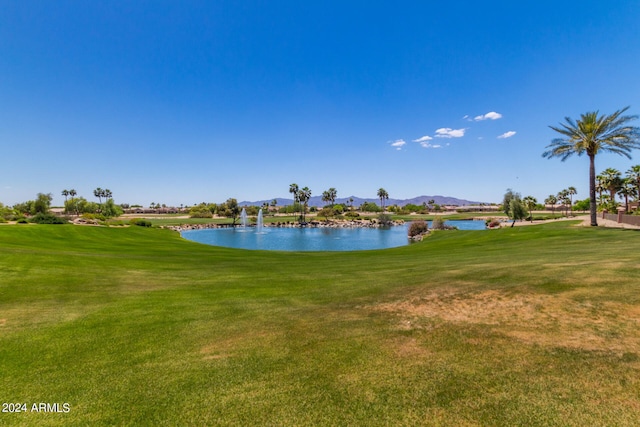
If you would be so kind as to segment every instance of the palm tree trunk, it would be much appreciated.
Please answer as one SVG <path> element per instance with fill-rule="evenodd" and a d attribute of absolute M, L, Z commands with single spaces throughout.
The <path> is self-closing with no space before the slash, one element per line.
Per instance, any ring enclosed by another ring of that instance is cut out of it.
<path fill-rule="evenodd" d="M 596 193 L 596 185 L 595 162 L 595 155 L 591 154 L 593 155 L 589 155 L 590 162 L 589 179 L 590 187 L 589 191 L 590 195 L 590 220 L 591 226 L 598 226 L 597 221 L 597 216 Z"/>
<path fill-rule="evenodd" d="M 625 194 L 625 214 L 628 214 L 629 213 L 628 204 L 629 206 L 628 201 L 628 194 Z"/>

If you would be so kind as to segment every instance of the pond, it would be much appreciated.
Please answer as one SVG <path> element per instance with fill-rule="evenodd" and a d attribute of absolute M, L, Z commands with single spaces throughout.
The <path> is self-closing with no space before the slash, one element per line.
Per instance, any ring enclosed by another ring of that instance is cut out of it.
<path fill-rule="evenodd" d="M 404 225 L 385 228 L 289 228 L 264 227 L 259 233 L 255 228 L 228 228 L 189 230 L 181 232 L 182 237 L 189 240 L 205 244 L 242 249 L 259 250 L 300 251 L 348 251 L 382 249 L 409 245 L 408 232 L 408 224 Z M 452 220 L 445 223 L 463 230 L 480 230 L 485 229 L 484 221 Z"/>

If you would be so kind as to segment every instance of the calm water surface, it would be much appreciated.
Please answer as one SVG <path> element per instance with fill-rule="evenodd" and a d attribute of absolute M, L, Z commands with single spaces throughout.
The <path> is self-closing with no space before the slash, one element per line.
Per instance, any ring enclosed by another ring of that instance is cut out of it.
<path fill-rule="evenodd" d="M 304 251 L 347 251 L 381 249 L 403 246 L 409 244 L 408 233 L 408 224 L 380 229 L 378 228 L 284 228 L 266 227 L 260 232 L 256 232 L 255 228 L 232 228 L 189 230 L 181 233 L 184 238 L 193 241 L 210 245 L 255 250 Z M 484 221 L 453 221 L 446 221 L 446 224 L 467 230 L 478 230 L 485 229 Z"/>

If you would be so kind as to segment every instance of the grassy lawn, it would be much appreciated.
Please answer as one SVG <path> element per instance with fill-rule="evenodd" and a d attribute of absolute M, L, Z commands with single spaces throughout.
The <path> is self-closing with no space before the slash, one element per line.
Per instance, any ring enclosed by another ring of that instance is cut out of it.
<path fill-rule="evenodd" d="M 344 253 L 292 253 L 232 250 L 183 241 L 176 233 L 161 229 L 28 225 L 0 225 L 0 395 L 2 402 L 69 403 L 69 413 L 0 413 L 0 425 L 271 425 L 275 426 L 358 425 L 567 425 L 640 425 L 640 235 L 639 231 L 574 227 L 572 221 L 552 224 L 484 231 L 438 232 L 419 244 L 387 250 Z"/>

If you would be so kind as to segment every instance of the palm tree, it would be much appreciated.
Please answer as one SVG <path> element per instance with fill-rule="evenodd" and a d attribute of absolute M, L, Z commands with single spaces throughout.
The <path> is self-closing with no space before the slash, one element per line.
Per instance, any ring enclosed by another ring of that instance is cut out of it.
<path fill-rule="evenodd" d="M 309 200 L 311 197 L 311 190 L 307 187 L 305 187 L 298 191 L 298 199 L 301 204 L 302 202 L 302 222 L 306 224 L 306 216 L 307 204 Z"/>
<path fill-rule="evenodd" d="M 603 206 L 603 193 L 608 190 L 607 189 L 605 183 L 605 177 L 602 175 L 597 175 L 596 178 L 596 190 L 598 193 L 598 208 L 599 208 Z"/>
<path fill-rule="evenodd" d="M 633 182 L 636 188 L 636 197 L 640 198 L 640 165 L 635 165 L 630 168 L 626 173 L 627 173 L 627 178 Z"/>
<path fill-rule="evenodd" d="M 299 186 L 295 183 L 291 184 L 290 183 L 289 194 L 290 192 L 293 196 L 294 204 L 294 208 L 299 202 Z"/>
<path fill-rule="evenodd" d="M 567 188 L 567 192 L 570 199 L 570 203 L 571 211 L 573 206 L 572 196 L 577 194 L 577 191 L 575 187 L 571 186 Z"/>
<path fill-rule="evenodd" d="M 334 206 L 337 195 L 337 191 L 336 189 L 332 187 L 333 188 L 329 188 L 328 192 L 330 202 L 331 200 L 331 204 L 332 208 Z"/>
<path fill-rule="evenodd" d="M 69 195 L 70 194 L 69 190 L 64 189 L 64 191 L 63 189 L 61 193 L 65 198 L 65 203 L 67 202 L 67 198 Z"/>
<path fill-rule="evenodd" d="M 559 127 L 550 126 L 551 129 L 559 133 L 562 137 L 554 139 L 541 156 L 548 158 L 559 157 L 563 161 L 575 154 L 580 156 L 586 153 L 589 158 L 590 218 L 591 226 L 597 226 L 595 156 L 601 152 L 611 152 L 631 158 L 630 153 L 633 149 L 640 148 L 640 128 L 628 125 L 628 122 L 637 119 L 637 116 L 624 116 L 623 113 L 630 107 L 626 107 L 609 115 L 599 115 L 598 111 L 582 114 L 579 120 L 575 121 L 569 117 L 565 117 L 566 123 L 561 123 Z"/>
<path fill-rule="evenodd" d="M 328 190 L 323 192 L 322 197 L 322 201 L 327 203 L 328 202 L 332 203 L 331 204 L 331 209 L 334 206 L 336 197 L 337 197 L 337 192 L 335 188 L 331 188 Z"/>
<path fill-rule="evenodd" d="M 527 196 L 522 200 L 529 211 L 530 219 L 531 223 L 533 220 L 533 210 L 537 203 L 537 199 L 532 196 Z"/>
<path fill-rule="evenodd" d="M 607 194 L 603 194 L 601 192 L 598 198 L 598 206 L 604 209 L 609 205 L 610 201 L 610 196 Z"/>
<path fill-rule="evenodd" d="M 602 177 L 603 184 L 606 190 L 609 191 L 610 197 L 612 201 L 615 201 L 615 195 L 617 194 L 623 183 L 622 179 L 621 174 L 617 169 L 612 168 L 608 168 L 599 175 Z"/>
<path fill-rule="evenodd" d="M 385 204 L 384 201 L 389 198 L 389 194 L 388 193 L 384 188 L 380 188 L 377 192 L 377 195 L 381 202 L 381 208 L 384 213 L 385 208 Z"/>
<path fill-rule="evenodd" d="M 555 205 L 556 205 L 558 201 L 556 196 L 554 195 L 549 195 L 545 200 L 545 204 L 547 205 L 551 205 L 552 211 L 552 213 L 555 217 Z"/>
<path fill-rule="evenodd" d="M 94 196 L 98 198 L 99 198 L 99 204 L 102 204 L 101 198 L 104 196 L 104 190 L 99 187 L 94 190 Z"/>
<path fill-rule="evenodd" d="M 631 179 L 627 177 L 622 180 L 622 184 L 619 189 L 618 194 L 625 198 L 625 213 L 629 213 L 629 197 L 636 196 L 637 190 L 635 186 L 635 182 Z"/>
<path fill-rule="evenodd" d="M 77 194 L 76 190 L 75 189 L 72 189 L 68 190 L 68 195 L 71 196 L 70 205 L 73 209 L 77 217 L 78 215 L 79 217 L 78 200 L 74 199 Z M 65 210 L 66 208 L 66 195 L 65 197 Z M 63 194 L 64 196 L 64 191 Z"/>
<path fill-rule="evenodd" d="M 568 203 L 570 202 L 569 193 L 567 189 L 564 189 L 558 193 L 557 196 L 557 200 L 562 203 L 564 208 L 565 208 L 565 216 L 568 216 Z"/>

